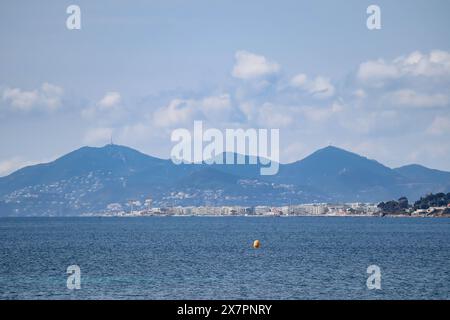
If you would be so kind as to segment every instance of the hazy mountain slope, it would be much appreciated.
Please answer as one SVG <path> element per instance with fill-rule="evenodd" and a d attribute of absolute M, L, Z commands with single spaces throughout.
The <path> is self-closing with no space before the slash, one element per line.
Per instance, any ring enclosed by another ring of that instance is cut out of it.
<path fill-rule="evenodd" d="M 450 172 L 440 171 L 441 170 L 432 169 L 416 164 L 412 164 L 393 169 L 397 172 L 413 181 L 425 183 L 444 184 L 448 184 L 450 181 Z"/>
<path fill-rule="evenodd" d="M 412 164 L 393 169 L 398 173 L 407 178 L 408 181 L 402 186 L 405 193 L 409 195 L 410 199 L 416 200 L 425 195 L 430 193 L 445 192 L 445 193 L 450 192 L 450 172 L 447 172 L 429 168 L 416 164 Z"/>
<path fill-rule="evenodd" d="M 321 190 L 335 199 L 343 201 L 376 201 L 387 198 L 391 195 L 396 196 L 401 193 L 397 186 L 406 180 L 403 176 L 391 169 L 377 162 L 342 149 L 330 146 L 319 150 L 302 160 L 290 164 L 284 165 L 280 168 L 280 172 L 276 179 L 288 183 L 311 186 Z"/>

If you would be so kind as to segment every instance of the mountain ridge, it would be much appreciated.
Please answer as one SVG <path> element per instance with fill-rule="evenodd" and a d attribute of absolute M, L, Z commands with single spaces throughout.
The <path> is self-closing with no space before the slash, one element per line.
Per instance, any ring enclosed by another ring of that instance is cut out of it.
<path fill-rule="evenodd" d="M 413 200 L 430 192 L 450 192 L 450 172 L 431 169 L 418 165 L 408 165 L 392 169 L 376 161 L 340 148 L 329 146 L 318 150 L 301 160 L 281 165 L 278 174 L 273 176 L 259 176 L 260 165 L 173 164 L 171 160 L 153 157 L 128 147 L 112 144 L 101 147 L 83 147 L 68 153 L 51 162 L 22 168 L 0 179 L 0 215 L 74 215 L 105 210 L 109 203 L 118 203 L 125 207 L 130 199 L 144 200 L 151 197 L 157 206 L 188 205 L 280 205 L 292 203 L 329 202 L 378 202 L 406 196 Z"/>

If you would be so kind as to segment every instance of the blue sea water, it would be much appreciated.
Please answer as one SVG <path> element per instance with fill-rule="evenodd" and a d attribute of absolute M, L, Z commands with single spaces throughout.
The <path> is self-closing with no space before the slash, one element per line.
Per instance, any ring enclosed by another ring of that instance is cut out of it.
<path fill-rule="evenodd" d="M 176 217 L 108 218 L 86 218 L 0 218 L 0 299 L 450 299 L 450 219 L 323 217 L 256 218 L 246 217 Z M 81 268 L 81 290 L 69 290 L 66 286 L 68 266 L 76 264 Z M 381 290 L 369 290 L 366 285 L 368 266 L 376 264 L 381 268 Z M 261 249 L 253 249 L 251 245 L 256 238 L 261 241 Z"/>

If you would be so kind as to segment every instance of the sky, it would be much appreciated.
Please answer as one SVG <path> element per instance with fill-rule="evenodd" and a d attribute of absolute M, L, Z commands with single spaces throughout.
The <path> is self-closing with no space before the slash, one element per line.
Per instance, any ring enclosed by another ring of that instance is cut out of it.
<path fill-rule="evenodd" d="M 331 144 L 368 157 L 391 167 L 414 163 L 450 172 L 450 2 L 446 0 L 411 0 L 383 1 L 379 0 L 311 1 L 170 1 L 38 1 L 0 1 L 0 177 L 26 165 L 50 161 L 81 146 L 101 146 L 109 143 L 112 135 L 114 143 L 130 146 L 150 155 L 168 159 L 174 143 L 169 138 L 175 128 L 192 128 L 194 120 L 201 120 L 209 128 L 276 128 L 280 130 L 280 160 L 284 163 L 299 160 L 318 149 Z M 67 6 L 77 4 L 81 10 L 81 30 L 69 30 L 66 26 Z M 381 10 L 381 30 L 369 30 L 366 25 L 368 5 L 377 4 Z"/>

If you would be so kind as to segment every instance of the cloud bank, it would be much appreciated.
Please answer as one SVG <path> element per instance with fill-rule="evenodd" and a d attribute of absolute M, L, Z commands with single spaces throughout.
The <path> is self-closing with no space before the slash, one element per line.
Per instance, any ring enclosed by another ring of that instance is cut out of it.
<path fill-rule="evenodd" d="M 161 97 L 132 100 L 132 97 L 124 97 L 121 92 L 110 90 L 99 94 L 96 100 L 88 102 L 78 113 L 85 134 L 79 140 L 84 144 L 100 145 L 109 143 L 111 135 L 115 142 L 138 148 L 147 153 L 167 158 L 171 149 L 170 132 L 178 127 L 190 128 L 195 120 L 203 120 L 206 126 L 220 129 L 231 128 L 280 128 L 281 162 L 288 162 L 297 160 L 330 143 L 379 160 L 392 166 L 409 162 L 418 162 L 426 165 L 432 163 L 450 163 L 450 53 L 440 50 L 433 50 L 427 53 L 417 51 L 389 59 L 385 57 L 361 62 L 343 79 L 334 79 L 326 74 L 308 74 L 303 70 L 287 70 L 278 62 L 260 53 L 254 53 L 247 50 L 237 50 L 234 55 L 234 64 L 230 66 L 229 81 L 224 84 L 195 92 L 174 91 Z M 1 91 L 2 109 L 25 114 L 34 110 L 49 112 L 61 108 L 64 91 L 60 86 L 44 83 L 38 89 L 28 90 L 7 87 Z"/>

